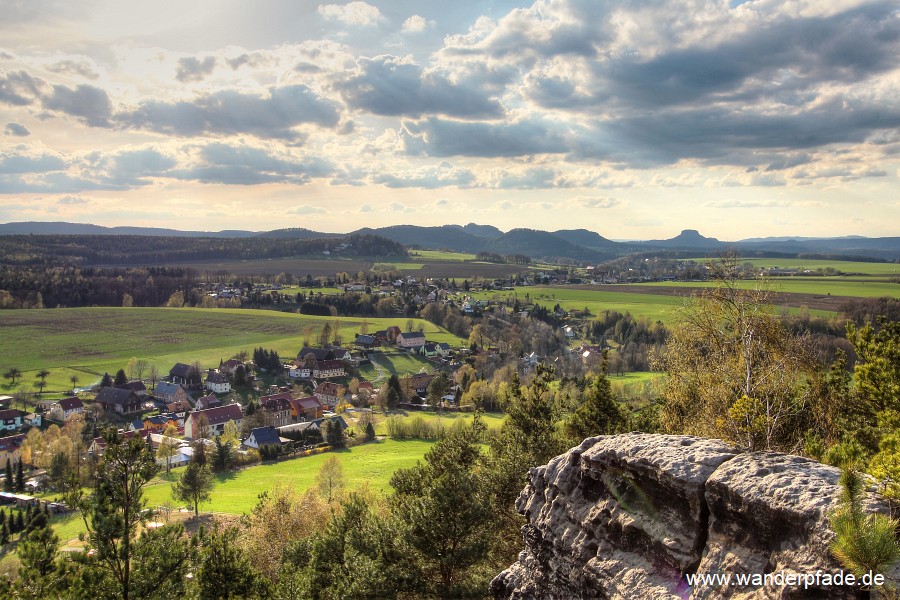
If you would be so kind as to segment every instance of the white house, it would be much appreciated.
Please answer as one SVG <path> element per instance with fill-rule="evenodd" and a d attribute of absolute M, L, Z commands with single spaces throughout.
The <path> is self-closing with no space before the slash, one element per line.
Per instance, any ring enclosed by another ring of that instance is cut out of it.
<path fill-rule="evenodd" d="M 221 394 L 228 394 L 231 390 L 231 382 L 226 374 L 218 371 L 212 371 L 207 376 L 206 385 L 205 383 L 207 389 L 214 393 Z"/>
<path fill-rule="evenodd" d="M 49 418 L 54 421 L 60 422 L 64 422 L 75 415 L 83 414 L 84 410 L 83 402 L 78 397 L 71 397 L 63 399 L 50 405 Z"/>

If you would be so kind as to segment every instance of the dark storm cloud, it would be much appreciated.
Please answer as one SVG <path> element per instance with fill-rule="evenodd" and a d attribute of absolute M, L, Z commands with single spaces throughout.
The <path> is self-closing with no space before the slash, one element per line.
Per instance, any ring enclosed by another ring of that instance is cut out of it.
<path fill-rule="evenodd" d="M 106 91 L 100 88 L 84 84 L 80 84 L 73 89 L 62 85 L 53 85 L 51 94 L 43 98 L 43 104 L 45 108 L 62 112 L 80 119 L 89 125 L 101 127 L 108 126 L 110 117 L 112 113 L 112 105 Z"/>
<path fill-rule="evenodd" d="M 194 136 L 204 134 L 250 134 L 263 138 L 273 138 L 296 142 L 302 140 L 302 136 L 291 128 L 303 124 L 311 124 L 327 127 L 337 126 L 339 119 L 339 108 L 337 104 L 321 97 L 304 85 L 297 85 L 270 89 L 268 98 L 231 90 L 225 90 L 198 97 L 191 101 L 172 101 L 150 100 L 142 102 L 134 111 L 117 115 L 116 121 L 123 126 L 149 130 L 177 136 Z"/>
<path fill-rule="evenodd" d="M 480 87 L 462 82 L 452 82 L 444 75 L 426 72 L 419 66 L 391 56 L 382 56 L 371 59 L 365 58 L 358 60 L 359 73 L 335 85 L 351 107 L 380 115 L 417 117 L 427 114 L 435 114 L 467 118 L 488 118 L 502 116 L 503 109 L 498 100 L 490 97 Z"/>
<path fill-rule="evenodd" d="M 425 155 L 439 157 L 455 156 L 492 157 L 512 157 L 546 153 L 564 153 L 567 149 L 567 143 L 562 135 L 553 131 L 549 125 L 538 121 L 527 121 L 515 123 L 476 123 L 452 121 L 435 118 L 429 118 L 419 122 L 405 122 L 401 134 L 407 153 L 411 155 Z"/>
<path fill-rule="evenodd" d="M 178 59 L 178 66 L 176 70 L 176 79 L 183 83 L 203 80 L 206 76 L 212 73 L 215 68 L 217 62 L 215 57 L 207 56 L 201 60 L 195 57 L 187 57 Z"/>

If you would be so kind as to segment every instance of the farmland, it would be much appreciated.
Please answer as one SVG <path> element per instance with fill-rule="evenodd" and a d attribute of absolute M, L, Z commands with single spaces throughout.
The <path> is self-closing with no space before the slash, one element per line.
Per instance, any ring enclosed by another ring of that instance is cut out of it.
<path fill-rule="evenodd" d="M 175 362 L 199 362 L 203 365 L 215 366 L 238 352 L 260 346 L 275 350 L 284 357 L 294 356 L 302 345 L 304 328 L 313 327 L 313 338 L 325 324 L 340 321 L 340 333 L 344 340 L 352 340 L 364 319 L 320 317 L 260 310 L 231 309 L 153 308 L 80 308 L 36 310 L 0 311 L 0 368 L 19 368 L 25 374 L 14 389 L 7 383 L 0 385 L 3 394 L 20 390 L 31 391 L 37 370 L 48 369 L 51 373 L 47 380 L 46 391 L 63 391 L 71 388 L 70 376 L 78 375 L 80 387 L 96 382 L 104 372 L 114 373 L 134 357 L 146 360 L 165 374 Z M 463 341 L 429 322 L 416 319 L 413 327 L 422 326 L 430 340 L 460 345 Z M 405 319 L 367 318 L 370 331 L 406 323 Z"/>

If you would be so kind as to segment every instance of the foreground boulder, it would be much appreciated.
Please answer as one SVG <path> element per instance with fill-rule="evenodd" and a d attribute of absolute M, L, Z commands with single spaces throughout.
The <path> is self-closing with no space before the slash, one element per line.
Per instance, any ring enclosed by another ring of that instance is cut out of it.
<path fill-rule="evenodd" d="M 858 597 L 859 587 L 836 585 L 821 576 L 817 581 L 787 585 L 784 577 L 791 574 L 840 573 L 841 567 L 831 556 L 828 549 L 832 536 L 826 517 L 839 501 L 838 470 L 800 457 L 769 453 L 740 454 L 722 441 L 685 436 L 629 434 L 590 438 L 574 449 L 531 471 L 530 480 L 517 501 L 517 508 L 528 520 L 522 531 L 526 545 L 517 562 L 495 578 L 490 587 L 495 598 L 717 598 L 722 597 L 785 598 Z M 758 574 L 757 579 L 744 582 L 694 581 L 693 574 Z"/>

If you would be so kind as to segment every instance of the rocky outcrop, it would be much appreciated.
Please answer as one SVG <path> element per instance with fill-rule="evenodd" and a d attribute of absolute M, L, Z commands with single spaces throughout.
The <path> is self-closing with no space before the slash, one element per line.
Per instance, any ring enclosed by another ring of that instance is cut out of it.
<path fill-rule="evenodd" d="M 838 573 L 841 569 L 827 549 L 833 535 L 827 525 L 827 515 L 839 500 L 838 470 L 800 457 L 769 453 L 739 453 L 722 441 L 683 436 L 628 434 L 592 438 L 530 473 L 530 481 L 517 500 L 517 508 L 528 520 L 522 531 L 526 545 L 517 562 L 495 578 L 490 587 L 495 598 L 514 599 L 537 598 L 782 598 L 855 597 L 859 588 L 829 585 L 822 579 L 811 585 L 785 585 L 784 579 L 771 579 L 776 574 Z M 693 574 L 721 574 L 771 574 L 768 582 L 688 584 Z"/>

